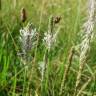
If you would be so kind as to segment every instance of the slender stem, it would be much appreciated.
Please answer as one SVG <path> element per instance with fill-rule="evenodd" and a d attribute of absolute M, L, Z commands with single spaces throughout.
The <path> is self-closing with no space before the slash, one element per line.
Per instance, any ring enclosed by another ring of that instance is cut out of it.
<path fill-rule="evenodd" d="M 41 85 L 42 83 L 41 88 L 41 95 L 43 96 L 44 88 L 44 83 L 46 79 L 46 70 L 48 62 L 48 54 L 49 52 L 47 48 L 45 51 L 45 52 L 43 60 L 44 62 L 44 68 L 42 72 L 42 76 Z"/>
<path fill-rule="evenodd" d="M 68 59 L 68 63 L 65 68 L 65 73 L 64 71 L 63 79 L 61 85 L 59 96 L 62 96 L 64 90 L 66 79 L 67 81 L 69 70 L 70 72 L 70 66 L 71 66 L 74 53 L 74 47 L 72 47 L 69 54 Z"/>
<path fill-rule="evenodd" d="M 38 48 L 39 40 L 39 36 L 41 28 L 42 18 L 43 20 L 43 15 L 44 5 L 46 1 L 47 0 L 42 0 L 41 8 L 40 12 L 41 10 L 40 15 L 39 25 L 38 32 L 37 43 L 34 54 L 34 61 L 36 61 L 36 59 Z"/>

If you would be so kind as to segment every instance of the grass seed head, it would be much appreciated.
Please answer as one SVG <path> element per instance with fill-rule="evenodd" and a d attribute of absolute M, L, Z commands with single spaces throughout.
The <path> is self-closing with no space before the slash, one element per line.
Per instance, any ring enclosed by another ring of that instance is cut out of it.
<path fill-rule="evenodd" d="M 53 18 L 53 20 L 54 24 L 58 24 L 60 22 L 61 18 L 60 16 L 57 16 Z"/>
<path fill-rule="evenodd" d="M 25 22 L 27 18 L 27 16 L 25 8 L 22 8 L 21 11 L 21 22 Z"/>
<path fill-rule="evenodd" d="M 27 26 L 22 29 L 20 29 L 20 39 L 22 50 L 23 53 L 26 54 L 32 50 L 32 49 L 36 44 L 36 40 L 37 36 L 36 38 L 37 34 L 36 28 L 34 28 L 32 23 L 28 23 Z"/>

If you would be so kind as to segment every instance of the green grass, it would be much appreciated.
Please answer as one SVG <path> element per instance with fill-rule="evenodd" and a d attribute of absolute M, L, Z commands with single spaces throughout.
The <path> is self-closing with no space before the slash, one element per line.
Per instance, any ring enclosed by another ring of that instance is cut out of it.
<path fill-rule="evenodd" d="M 72 46 L 77 45 L 81 42 L 81 36 L 80 38 L 81 28 L 82 26 L 86 20 L 86 4 L 87 4 L 86 0 L 17 0 L 17 4 L 15 9 L 12 2 L 15 0 L 2 0 L 2 8 L 0 11 L 0 96 L 59 96 L 61 85 L 65 68 L 66 63 L 67 64 L 68 60 L 69 52 L 72 47 Z M 32 22 L 34 24 L 38 31 L 40 35 L 40 41 L 39 39 L 37 50 L 33 49 L 32 51 L 32 55 L 34 55 L 30 63 L 28 63 L 29 68 L 27 73 L 25 70 L 27 68 L 22 63 L 21 59 L 17 54 L 20 48 L 19 37 L 19 30 L 21 29 L 20 12 L 20 11 L 23 6 L 26 10 L 27 14 L 27 19 L 25 23 L 23 24 L 25 27 L 28 22 Z M 44 35 L 44 34 L 48 29 L 48 22 L 50 15 L 58 16 L 58 14 L 62 18 L 60 22 L 60 23 L 56 26 L 61 27 L 60 31 L 58 35 L 56 47 L 52 50 L 49 53 L 47 57 L 48 61 L 48 66 L 46 74 L 46 77 L 43 83 L 41 83 L 41 76 L 40 72 L 38 68 L 40 62 L 43 62 L 43 59 L 45 52 L 46 49 L 42 43 L 42 39 Z M 95 38 L 91 45 L 91 50 L 89 54 L 88 55 L 87 65 L 85 66 L 84 71 L 82 74 L 82 78 L 80 84 L 80 88 L 88 81 L 87 77 L 95 77 L 90 82 L 86 88 L 81 92 L 80 96 L 96 96 L 96 52 L 95 54 L 96 49 L 95 47 L 96 45 Z M 67 81 L 66 81 L 63 95 L 61 96 L 73 96 L 75 88 L 75 84 L 78 70 L 79 66 L 79 56 L 78 58 L 73 60 L 72 65 L 69 72 Z M 43 85 L 43 90 L 42 88 Z"/>

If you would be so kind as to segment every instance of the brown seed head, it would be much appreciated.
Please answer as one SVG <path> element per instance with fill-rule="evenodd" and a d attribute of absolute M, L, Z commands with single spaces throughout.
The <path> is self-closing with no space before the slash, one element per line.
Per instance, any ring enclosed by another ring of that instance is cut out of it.
<path fill-rule="evenodd" d="M 22 8 L 21 11 L 21 21 L 24 22 L 26 21 L 27 17 L 26 16 L 26 12 L 25 8 Z"/>
<path fill-rule="evenodd" d="M 56 16 L 55 18 L 54 16 L 53 22 L 56 24 L 60 22 L 61 18 L 60 16 Z"/>

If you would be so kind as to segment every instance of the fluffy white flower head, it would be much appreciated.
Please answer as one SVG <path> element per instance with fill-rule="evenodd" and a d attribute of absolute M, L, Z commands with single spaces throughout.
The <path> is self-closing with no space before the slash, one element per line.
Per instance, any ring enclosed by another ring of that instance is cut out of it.
<path fill-rule="evenodd" d="M 36 42 L 36 33 L 37 35 L 36 31 L 37 33 L 36 28 L 34 28 L 32 23 L 27 23 L 29 24 L 25 27 L 21 29 L 20 30 L 20 41 L 22 46 L 22 50 L 25 55 L 26 53 L 26 52 L 31 50 L 32 48 L 32 46 L 33 48 Z"/>

